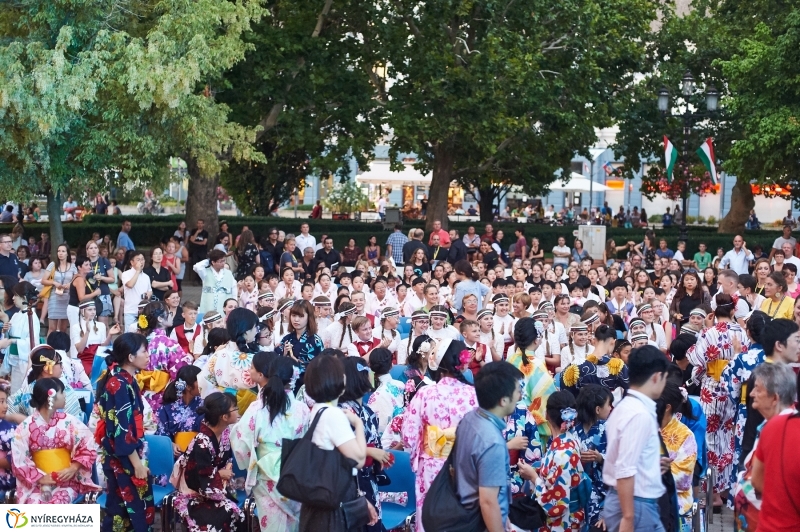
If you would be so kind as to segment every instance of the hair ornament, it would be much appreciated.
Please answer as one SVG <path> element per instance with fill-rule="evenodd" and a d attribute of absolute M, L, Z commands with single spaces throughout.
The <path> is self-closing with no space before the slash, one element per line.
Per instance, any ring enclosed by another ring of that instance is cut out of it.
<path fill-rule="evenodd" d="M 567 407 L 561 410 L 561 417 L 562 421 L 561 430 L 565 431 L 569 430 L 574 427 L 575 421 L 577 418 L 577 413 L 575 409 Z"/>
<path fill-rule="evenodd" d="M 459 355 L 459 368 L 457 369 L 463 370 L 467 367 L 473 355 L 470 350 L 466 349 L 461 351 Z"/>
<path fill-rule="evenodd" d="M 688 393 L 687 389 L 683 386 L 680 386 L 679 389 L 681 394 L 683 398 L 683 401 L 686 402 L 688 401 Z"/>
<path fill-rule="evenodd" d="M 49 389 L 47 393 L 48 399 L 48 409 L 51 410 L 53 409 L 54 405 L 55 398 L 57 393 L 55 389 L 51 388 L 52 389 Z"/>
<path fill-rule="evenodd" d="M 295 389 L 295 385 L 300 376 L 300 368 L 296 365 L 294 366 L 293 367 L 293 374 L 290 380 L 290 389 Z"/>
<path fill-rule="evenodd" d="M 369 371 L 369 368 L 365 366 L 359 362 L 356 367 L 359 372 L 365 371 Z"/>
<path fill-rule="evenodd" d="M 149 323 L 147 318 L 144 314 L 140 314 L 138 318 L 138 327 L 141 329 L 147 329 L 149 325 Z"/>
<path fill-rule="evenodd" d="M 545 331 L 544 325 L 539 321 L 535 321 L 534 324 L 537 334 L 538 337 L 542 337 L 544 335 Z"/>
<path fill-rule="evenodd" d="M 178 393 L 182 393 L 186 390 L 187 384 L 184 380 L 178 378 L 175 382 L 175 386 L 176 390 Z"/>

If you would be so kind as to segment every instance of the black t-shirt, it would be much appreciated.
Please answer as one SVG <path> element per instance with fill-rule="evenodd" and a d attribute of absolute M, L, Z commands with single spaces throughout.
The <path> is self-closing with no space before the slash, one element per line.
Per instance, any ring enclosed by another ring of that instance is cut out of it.
<path fill-rule="evenodd" d="M 498 255 L 496 251 L 492 250 L 492 251 L 488 252 L 483 255 L 483 261 L 487 266 L 488 269 L 492 269 L 499 263 L 499 259 Z"/>
<path fill-rule="evenodd" d="M 95 274 L 99 274 L 103 277 L 108 277 L 108 271 L 111 270 L 110 262 L 105 257 L 98 257 L 97 260 L 91 263 L 91 270 L 90 275 L 92 278 Z M 101 291 L 101 295 L 110 295 L 110 290 L 107 283 L 100 281 L 99 286 Z"/>
<path fill-rule="evenodd" d="M 104 202 L 100 203 L 99 203 L 95 206 L 95 210 L 97 214 L 106 214 L 108 205 Z"/>
<path fill-rule="evenodd" d="M 155 268 L 151 265 L 143 269 L 143 273 L 147 274 L 151 281 L 166 282 L 171 280 L 171 276 L 169 270 L 162 265 L 159 272 L 156 272 Z M 152 283 L 151 285 L 152 291 L 154 296 L 163 301 L 166 289 L 160 289 L 152 288 Z"/>
<path fill-rule="evenodd" d="M 207 240 L 209 236 L 208 232 L 206 230 L 202 230 L 196 235 L 192 233 L 189 238 L 189 244 L 193 254 L 198 258 L 202 256 L 203 260 L 207 254 Z M 206 244 L 196 244 L 197 239 L 201 240 L 206 240 Z"/>

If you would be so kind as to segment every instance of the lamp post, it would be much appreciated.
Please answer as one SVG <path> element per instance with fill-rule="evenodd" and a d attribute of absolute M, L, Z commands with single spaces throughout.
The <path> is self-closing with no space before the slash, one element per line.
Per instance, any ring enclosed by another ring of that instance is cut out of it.
<path fill-rule="evenodd" d="M 682 175 L 684 180 L 682 194 L 682 213 L 679 239 L 684 241 L 688 240 L 688 231 L 686 223 L 689 188 L 688 142 L 692 128 L 695 123 L 708 117 L 717 111 L 719 96 L 717 89 L 712 85 L 707 85 L 705 93 L 706 112 L 691 113 L 689 105 L 691 97 L 695 94 L 696 90 L 695 80 L 690 71 L 686 70 L 681 82 L 681 91 L 685 105 L 685 111 L 680 115 L 683 121 L 683 127 L 682 146 L 680 164 Z M 665 118 L 671 114 L 670 103 L 670 94 L 668 89 L 663 86 L 658 92 L 657 107 Z"/>
<path fill-rule="evenodd" d="M 592 217 L 593 203 L 593 186 L 595 173 L 595 163 L 598 157 L 603 154 L 606 150 L 606 148 L 590 148 L 589 152 L 592 158 L 590 165 L 590 180 L 589 203 L 589 207 L 590 225 L 594 218 Z"/>

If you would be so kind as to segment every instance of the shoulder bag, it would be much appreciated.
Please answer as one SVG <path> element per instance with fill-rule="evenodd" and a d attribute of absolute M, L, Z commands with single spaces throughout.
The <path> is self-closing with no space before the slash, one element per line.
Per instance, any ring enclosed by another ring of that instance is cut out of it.
<path fill-rule="evenodd" d="M 285 497 L 317 508 L 332 510 L 339 509 L 342 503 L 349 499 L 348 495 L 352 493 L 353 469 L 357 465 L 355 461 L 342 455 L 338 450 L 323 450 L 312 442 L 312 436 L 321 415 L 327 408 L 323 408 L 316 415 L 305 435 L 300 439 L 282 439 L 280 478 L 275 488 Z"/>
<path fill-rule="evenodd" d="M 458 437 L 456 441 L 445 463 L 428 490 L 423 505 L 421 518 L 425 529 L 440 532 L 481 532 L 486 529 L 482 516 L 479 504 L 475 504 L 471 509 L 462 505 L 457 490 L 455 475 L 455 469 L 453 462 L 458 443 Z"/>
<path fill-rule="evenodd" d="M 50 285 L 45 286 L 43 285 L 39 292 L 39 299 L 45 299 L 49 298 L 51 290 L 54 286 Z M 47 278 L 47 279 L 51 281 L 54 279 L 56 269 L 55 265 Z"/>

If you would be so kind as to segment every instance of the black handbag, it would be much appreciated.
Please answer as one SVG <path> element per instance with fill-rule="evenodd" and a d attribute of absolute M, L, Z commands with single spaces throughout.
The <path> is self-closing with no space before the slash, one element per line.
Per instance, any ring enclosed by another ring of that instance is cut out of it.
<path fill-rule="evenodd" d="M 337 510 L 352 492 L 353 468 L 358 464 L 353 460 L 346 457 L 337 450 L 323 450 L 316 446 L 311 440 L 319 418 L 326 408 L 322 408 L 316 415 L 305 435 L 300 439 L 282 439 L 280 479 L 275 487 L 283 496 L 307 505 L 322 509 Z"/>
<path fill-rule="evenodd" d="M 439 532 L 481 532 L 486 529 L 482 516 L 479 503 L 470 508 L 463 506 L 457 491 L 453 461 L 456 452 L 457 440 L 442 468 L 435 478 L 427 492 L 422 510 L 422 519 L 423 527 L 427 530 Z"/>
<path fill-rule="evenodd" d="M 348 530 L 354 530 L 363 529 L 370 521 L 369 504 L 363 492 L 358 489 L 357 479 L 356 482 L 356 498 L 350 501 L 341 503 L 341 507 L 344 517 L 346 528 Z"/>
<path fill-rule="evenodd" d="M 544 510 L 533 497 L 524 496 L 519 498 L 513 499 L 509 507 L 509 521 L 517 527 L 526 530 L 537 530 L 546 524 L 546 514 Z"/>

